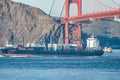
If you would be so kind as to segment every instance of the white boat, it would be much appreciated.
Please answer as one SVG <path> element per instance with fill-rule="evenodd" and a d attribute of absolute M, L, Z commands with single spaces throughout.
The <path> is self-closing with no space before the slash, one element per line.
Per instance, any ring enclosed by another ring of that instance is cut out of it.
<path fill-rule="evenodd" d="M 108 47 L 106 47 L 102 50 L 107 53 L 112 53 L 112 48 Z"/>

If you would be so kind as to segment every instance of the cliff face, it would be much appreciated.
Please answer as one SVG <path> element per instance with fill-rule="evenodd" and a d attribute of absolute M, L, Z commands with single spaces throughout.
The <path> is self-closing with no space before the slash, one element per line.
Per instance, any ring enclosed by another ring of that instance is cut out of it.
<path fill-rule="evenodd" d="M 25 43 L 28 42 L 32 42 L 30 43 L 36 42 L 40 42 L 42 44 L 45 40 L 46 36 L 47 38 L 48 43 L 49 41 L 49 36 L 53 35 L 55 34 L 58 39 L 61 37 L 60 34 L 61 33 L 60 29 L 59 24 L 55 23 L 54 19 L 46 15 L 42 10 L 26 5 L 19 3 L 12 2 L 11 0 L 0 0 L 0 44 L 1 46 L 5 45 L 7 40 L 11 41 L 13 40 L 17 43 L 22 41 L 22 38 L 24 35 L 25 39 Z M 59 42 L 61 41 L 57 40 L 55 41 Z"/>
<path fill-rule="evenodd" d="M 50 42 L 50 36 L 54 36 L 54 42 L 57 43 L 63 43 L 65 39 L 64 40 L 65 34 L 64 36 L 65 31 L 64 30 L 64 26 L 57 23 L 56 22 L 53 18 L 47 15 L 41 10 L 37 8 L 36 8 L 26 5 L 20 3 L 16 3 L 10 0 L 0 0 L 0 46 L 4 46 L 6 43 L 6 41 L 14 41 L 16 45 L 17 44 L 20 44 L 22 40 L 23 35 L 25 39 L 25 43 L 29 42 L 30 43 L 37 43 L 44 44 L 44 42 Z M 90 37 L 90 33 L 91 34 L 94 32 L 96 35 L 100 40 L 102 46 L 105 46 L 109 44 L 111 46 L 119 46 L 120 44 L 120 22 L 111 21 L 99 20 L 98 21 L 94 21 L 89 24 L 83 24 L 82 27 L 83 34 L 82 36 L 84 40 L 84 44 L 86 39 L 86 38 Z M 70 41 L 72 41 L 72 37 L 70 36 L 74 33 L 72 31 L 73 27 L 70 27 L 69 32 L 70 37 Z"/>

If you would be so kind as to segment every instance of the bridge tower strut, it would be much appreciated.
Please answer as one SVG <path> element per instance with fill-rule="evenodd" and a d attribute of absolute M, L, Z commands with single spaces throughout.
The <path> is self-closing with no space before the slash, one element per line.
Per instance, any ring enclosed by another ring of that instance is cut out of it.
<path fill-rule="evenodd" d="M 65 0 L 65 16 L 66 20 L 70 17 L 69 13 L 70 9 L 70 4 L 74 3 L 78 5 L 77 6 L 78 15 L 76 16 L 80 17 L 78 16 L 82 16 L 82 0 Z M 69 22 L 66 22 L 65 25 L 65 44 L 69 44 Z M 81 39 L 81 25 L 79 25 L 81 24 L 77 25 L 78 29 L 78 38 Z"/>

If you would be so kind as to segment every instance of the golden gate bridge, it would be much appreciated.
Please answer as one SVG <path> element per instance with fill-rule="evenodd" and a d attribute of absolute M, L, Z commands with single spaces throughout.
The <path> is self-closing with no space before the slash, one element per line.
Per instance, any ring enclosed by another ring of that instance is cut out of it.
<path fill-rule="evenodd" d="M 65 0 L 60 16 L 60 18 L 63 12 L 64 9 L 65 15 L 65 16 L 61 18 L 61 24 L 65 24 L 65 44 L 69 44 L 69 24 L 72 23 L 80 23 L 75 25 L 77 25 L 77 28 L 75 29 L 76 33 L 75 35 L 77 35 L 78 39 L 77 43 L 82 44 L 81 41 L 81 29 L 82 31 L 81 26 L 81 22 L 86 21 L 94 20 L 98 19 L 113 18 L 119 18 L 120 16 L 120 4 L 115 1 L 117 0 L 109 0 L 109 1 L 119 7 L 115 8 L 112 6 L 104 4 L 105 3 L 100 0 L 91 0 L 91 4 L 94 5 L 92 1 L 94 1 L 98 4 L 99 3 L 101 8 L 102 7 L 106 8 L 107 9 L 103 11 L 99 11 L 95 10 L 97 11 L 94 10 L 93 12 L 85 14 L 83 14 L 83 8 L 84 10 L 83 5 L 83 1 L 85 0 Z M 77 6 L 77 15 L 75 16 L 70 16 L 70 7 L 71 9 L 70 5 L 72 4 L 76 4 Z M 55 0 L 53 0 L 53 2 L 50 12 L 51 13 Z M 100 6 L 98 5 L 95 7 Z M 90 4 L 89 2 L 88 5 Z"/>

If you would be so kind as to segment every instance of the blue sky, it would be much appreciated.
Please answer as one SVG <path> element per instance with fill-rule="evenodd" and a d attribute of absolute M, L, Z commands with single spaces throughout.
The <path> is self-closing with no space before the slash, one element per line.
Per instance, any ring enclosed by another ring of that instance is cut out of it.
<path fill-rule="evenodd" d="M 29 5 L 36 7 L 41 9 L 48 14 L 50 11 L 50 10 L 52 3 L 53 0 L 13 0 L 11 1 L 19 2 Z M 111 10 L 109 8 L 105 7 L 99 3 L 98 4 L 97 0 L 87 0 L 83 0 L 83 14 L 91 13 L 94 12 L 98 11 Z M 59 16 L 61 12 L 63 4 L 64 4 L 64 0 L 55 0 L 54 8 L 53 9 L 51 13 L 51 16 Z M 120 5 L 116 5 L 116 4 L 111 1 L 113 0 L 98 0 L 99 1 L 103 2 L 105 5 L 110 6 L 113 8 L 120 8 Z M 75 16 L 73 15 L 77 15 L 76 5 L 72 4 L 74 5 L 70 5 L 72 6 L 70 13 L 70 15 Z M 120 4 L 120 0 L 114 0 L 116 2 L 119 4 Z"/>

